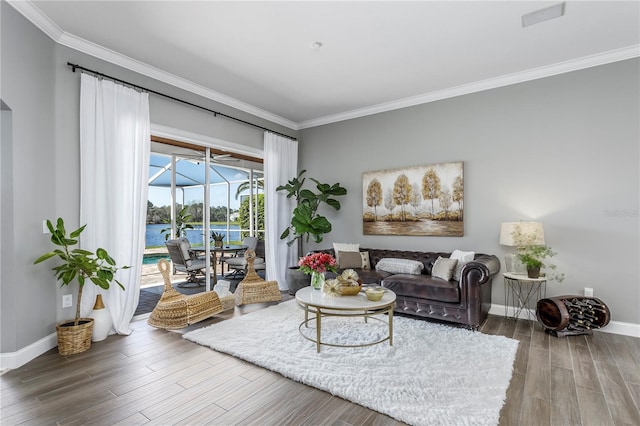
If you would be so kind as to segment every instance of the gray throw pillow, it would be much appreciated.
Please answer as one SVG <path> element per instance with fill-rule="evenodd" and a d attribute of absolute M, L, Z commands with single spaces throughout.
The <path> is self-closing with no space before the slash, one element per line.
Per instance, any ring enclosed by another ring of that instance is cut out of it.
<path fill-rule="evenodd" d="M 436 260 L 432 269 L 432 276 L 443 279 L 447 281 L 451 280 L 457 264 L 459 260 L 453 259 L 438 257 L 438 259 Z"/>
<path fill-rule="evenodd" d="M 339 261 L 339 269 L 369 269 L 369 252 L 344 252 L 340 251 L 338 256 L 340 260 Z"/>

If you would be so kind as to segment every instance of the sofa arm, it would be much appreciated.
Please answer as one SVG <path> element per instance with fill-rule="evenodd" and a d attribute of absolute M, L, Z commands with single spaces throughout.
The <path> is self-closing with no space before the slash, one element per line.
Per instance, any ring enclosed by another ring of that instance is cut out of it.
<path fill-rule="evenodd" d="M 464 265 L 461 272 L 461 286 L 463 283 L 470 284 L 482 284 L 490 280 L 493 276 L 499 272 L 500 268 L 500 260 L 494 255 L 478 254 L 474 260 Z"/>

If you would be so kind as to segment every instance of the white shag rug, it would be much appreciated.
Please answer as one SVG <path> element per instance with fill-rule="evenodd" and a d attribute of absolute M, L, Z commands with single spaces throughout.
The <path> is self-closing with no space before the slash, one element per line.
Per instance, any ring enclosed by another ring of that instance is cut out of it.
<path fill-rule="evenodd" d="M 394 315 L 394 345 L 384 342 L 370 347 L 346 348 L 322 346 L 320 354 L 316 352 L 316 344 L 300 336 L 298 326 L 304 319 L 304 311 L 292 300 L 184 334 L 184 338 L 245 360 L 294 380 L 325 391 L 412 425 L 497 425 L 511 377 L 518 344 L 516 340 Z M 323 341 L 350 344 L 378 340 L 387 334 L 387 324 L 371 320 L 366 323 L 361 318 L 341 318 L 329 317 L 322 320 Z M 311 321 L 308 329 L 302 328 L 307 336 L 315 336 L 315 321 Z"/>

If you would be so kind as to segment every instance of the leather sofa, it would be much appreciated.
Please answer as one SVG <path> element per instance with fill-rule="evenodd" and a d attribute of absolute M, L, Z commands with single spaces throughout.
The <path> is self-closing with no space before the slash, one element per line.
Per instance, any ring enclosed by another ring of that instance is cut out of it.
<path fill-rule="evenodd" d="M 474 330 L 478 328 L 486 318 L 491 305 L 492 279 L 500 270 L 500 261 L 495 255 L 476 254 L 474 260 L 465 264 L 462 268 L 459 282 L 452 278 L 449 282 L 431 275 L 433 265 L 439 256 L 448 258 L 451 253 L 437 252 L 429 252 L 360 248 L 360 252 L 369 252 L 370 269 L 353 268 L 365 284 L 376 283 L 393 291 L 397 297 L 394 312 L 410 316 L 440 320 L 464 325 Z M 424 267 L 420 275 L 402 274 L 395 274 L 374 269 L 376 265 L 382 258 L 396 258 L 416 260 L 422 263 Z M 334 249 L 322 250 L 335 256 Z M 327 278 L 332 278 L 331 274 L 327 274 Z"/>

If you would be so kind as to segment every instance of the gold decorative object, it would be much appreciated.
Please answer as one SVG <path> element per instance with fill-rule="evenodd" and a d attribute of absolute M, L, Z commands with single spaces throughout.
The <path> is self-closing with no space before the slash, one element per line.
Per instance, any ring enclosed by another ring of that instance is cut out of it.
<path fill-rule="evenodd" d="M 330 279 L 325 281 L 323 288 L 323 292 L 327 295 L 333 297 L 342 296 L 342 286 L 341 282 L 337 279 Z"/>
<path fill-rule="evenodd" d="M 352 269 L 346 269 L 337 279 L 341 285 L 340 291 L 342 296 L 355 296 L 360 292 L 362 283 L 357 272 Z"/>
<path fill-rule="evenodd" d="M 384 290 L 381 288 L 370 288 L 365 290 L 365 293 L 367 297 L 370 301 L 377 301 L 381 300 L 384 294 Z"/>

